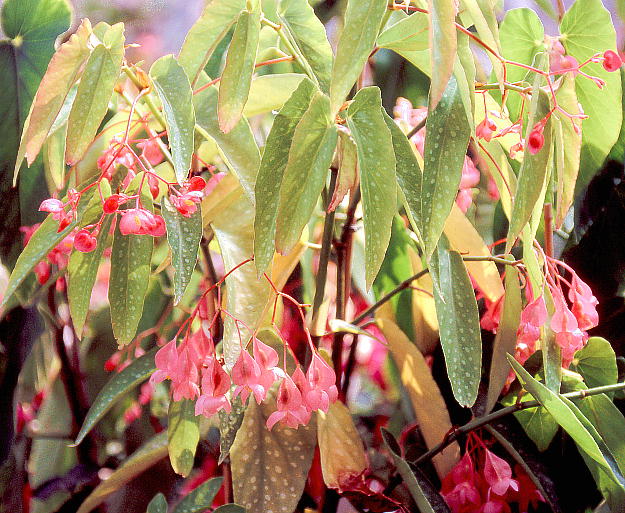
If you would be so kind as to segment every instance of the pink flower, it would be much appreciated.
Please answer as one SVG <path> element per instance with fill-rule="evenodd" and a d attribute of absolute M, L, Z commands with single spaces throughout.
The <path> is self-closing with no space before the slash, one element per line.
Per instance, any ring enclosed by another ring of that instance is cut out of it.
<path fill-rule="evenodd" d="M 153 166 L 160 164 L 164 159 L 163 154 L 159 146 L 156 138 L 151 138 L 137 143 L 137 147 L 142 150 L 142 156 Z"/>
<path fill-rule="evenodd" d="M 511 511 L 510 507 L 508 503 L 497 497 L 492 497 L 484 504 L 481 510 L 481 513 L 508 513 Z"/>
<path fill-rule="evenodd" d="M 166 231 L 165 224 L 163 218 L 145 209 L 136 208 L 123 211 L 119 226 L 120 231 L 123 235 L 134 234 L 146 234 L 155 237 L 159 237 L 165 235 Z"/>
<path fill-rule="evenodd" d="M 529 135 L 527 139 L 527 146 L 530 154 L 535 155 L 541 150 L 544 144 L 544 137 L 543 133 L 544 127 L 541 123 L 537 123 L 532 130 Z"/>
<path fill-rule="evenodd" d="M 233 396 L 241 395 L 241 399 L 244 403 L 252 392 L 258 405 L 265 399 L 267 392 L 267 382 L 260 366 L 246 350 L 242 349 L 231 373 L 233 382 L 236 386 Z"/>
<path fill-rule="evenodd" d="M 544 325 L 547 319 L 547 311 L 544 297 L 541 295 L 526 306 L 521 313 L 520 325 L 517 331 L 517 344 L 533 345 L 540 337 L 540 327 Z"/>
<path fill-rule="evenodd" d="M 599 319 L 596 307 L 598 304 L 598 300 L 593 294 L 589 286 L 574 273 L 571 282 L 571 287 L 569 290 L 568 297 L 572 305 L 571 309 L 577 320 L 580 330 L 588 330 L 598 325 Z"/>
<path fill-rule="evenodd" d="M 178 361 L 178 352 L 175 338 L 160 349 L 155 356 L 155 364 L 157 369 L 150 378 L 150 383 L 156 384 L 170 378 L 176 372 Z"/>
<path fill-rule="evenodd" d="M 495 301 L 491 301 L 485 298 L 486 310 L 483 315 L 480 322 L 481 328 L 496 334 L 500 321 L 504 296 L 503 294 Z"/>
<path fill-rule="evenodd" d="M 310 420 L 311 414 L 302 401 L 302 395 L 292 379 L 288 375 L 283 378 L 279 388 L 277 400 L 277 410 L 268 417 L 266 424 L 270 431 L 276 423 L 281 421 L 285 422 L 288 426 L 295 429 L 300 425 L 306 425 Z"/>
<path fill-rule="evenodd" d="M 57 214 L 64 211 L 64 204 L 60 200 L 53 198 L 49 198 L 40 203 L 39 211 L 52 213 Z M 57 217 L 54 218 L 57 219 Z"/>
<path fill-rule="evenodd" d="M 277 352 L 272 348 L 255 337 L 253 343 L 253 355 L 261 370 L 261 375 L 259 380 L 263 387 L 268 390 L 271 387 L 278 377 L 284 377 L 285 373 L 278 367 L 277 367 L 279 359 Z"/>
<path fill-rule="evenodd" d="M 465 481 L 455 485 L 448 493 L 441 492 L 441 493 L 453 513 L 478 513 L 482 504 L 481 496 L 477 487 L 473 482 Z"/>
<path fill-rule="evenodd" d="M 606 71 L 611 72 L 618 71 L 623 63 L 620 57 L 617 53 L 612 50 L 606 50 L 603 55 L 603 61 L 602 65 Z"/>
<path fill-rule="evenodd" d="M 211 356 L 205 360 L 202 371 L 201 386 L 201 394 L 196 403 L 195 408 L 195 414 L 209 417 L 221 410 L 231 412 L 231 405 L 225 394 L 229 391 L 230 385 L 230 378 L 215 357 Z"/>
<path fill-rule="evenodd" d="M 484 120 L 477 125 L 476 130 L 476 134 L 477 138 L 481 138 L 488 142 L 492 139 L 494 132 L 497 128 L 496 124 L 487 116 L 485 116 Z"/>
<path fill-rule="evenodd" d="M 509 488 L 518 492 L 519 486 L 518 481 L 512 479 L 512 471 L 508 463 L 494 454 L 486 448 L 485 453 L 484 476 L 487 483 L 490 485 L 492 492 L 500 496 L 505 495 Z"/>
<path fill-rule="evenodd" d="M 336 377 L 334 371 L 318 353 L 314 353 L 309 367 L 306 374 L 307 379 L 310 385 L 310 390 L 306 393 L 305 402 L 310 410 L 315 410 L 319 409 L 327 413 L 330 402 L 335 402 L 338 397 L 338 391 L 336 385 Z"/>
<path fill-rule="evenodd" d="M 201 201 L 201 193 L 197 192 L 189 192 L 181 195 L 171 195 L 169 199 L 173 206 L 177 209 L 179 213 L 185 217 L 190 217 L 196 212 L 198 203 Z"/>
<path fill-rule="evenodd" d="M 562 355 L 563 366 L 568 367 L 573 359 L 575 352 L 583 347 L 587 337 L 579 328 L 577 320 L 574 314 L 570 311 L 562 294 L 559 290 L 552 290 L 554 300 L 555 312 L 551 320 L 551 328 L 555 335 L 556 342 L 560 346 Z"/>
<path fill-rule="evenodd" d="M 517 464 L 514 469 L 519 485 L 519 491 L 515 494 L 519 507 L 519 513 L 528 513 L 530 503 L 535 510 L 540 502 L 545 502 L 544 498 L 533 482 L 526 473 L 521 466 Z"/>
<path fill-rule="evenodd" d="M 83 229 L 76 233 L 74 239 L 74 248 L 78 251 L 85 253 L 93 252 L 97 246 L 97 239 L 95 236 L 85 229 Z"/>
<path fill-rule="evenodd" d="M 193 399 L 201 394 L 197 384 L 199 376 L 197 368 L 190 356 L 188 348 L 184 347 L 180 352 L 174 372 L 171 377 L 172 383 L 173 397 L 174 401 L 180 401 L 182 398 Z"/>

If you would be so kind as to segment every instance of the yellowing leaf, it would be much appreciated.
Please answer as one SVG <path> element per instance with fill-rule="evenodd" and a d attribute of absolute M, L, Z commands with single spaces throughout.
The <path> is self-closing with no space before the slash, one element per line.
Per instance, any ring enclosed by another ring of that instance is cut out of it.
<path fill-rule="evenodd" d="M 490 251 L 473 225 L 463 213 L 458 206 L 454 203 L 450 214 L 445 223 L 444 232 L 448 239 L 452 248 L 462 255 L 483 256 L 490 256 Z M 465 264 L 469 273 L 473 278 L 481 290 L 490 301 L 495 301 L 505 292 L 495 263 L 491 261 L 467 261 Z"/>
<path fill-rule="evenodd" d="M 327 414 L 319 411 L 318 416 L 318 440 L 323 478 L 326 486 L 340 490 L 349 479 L 358 476 L 368 467 L 363 445 L 348 408 L 341 402 L 338 401 L 330 405 Z"/>
<path fill-rule="evenodd" d="M 415 340 L 415 344 L 423 354 L 428 354 L 432 352 L 438 344 L 438 323 L 433 295 L 433 286 L 431 276 L 427 273 L 417 280 L 413 281 L 412 309 L 414 326 Z M 423 266 L 422 261 L 414 249 L 409 248 L 409 254 L 412 265 L 413 275 L 423 270 Z M 380 314 L 380 317 L 387 318 L 387 316 Z"/>
<path fill-rule="evenodd" d="M 203 199 L 201 208 L 203 224 L 205 227 L 209 225 L 221 211 L 226 209 L 244 193 L 236 177 L 232 174 L 228 174 L 221 179 L 212 192 Z"/>
<path fill-rule="evenodd" d="M 441 442 L 452 427 L 447 407 L 438 387 L 432 376 L 431 371 L 422 354 L 419 350 L 394 323 L 385 319 L 378 319 L 378 325 L 382 331 L 388 343 L 391 352 L 399 369 L 402 382 L 407 390 L 416 415 L 420 431 L 429 449 Z M 446 476 L 460 458 L 460 448 L 455 441 L 432 460 L 440 478 Z"/>

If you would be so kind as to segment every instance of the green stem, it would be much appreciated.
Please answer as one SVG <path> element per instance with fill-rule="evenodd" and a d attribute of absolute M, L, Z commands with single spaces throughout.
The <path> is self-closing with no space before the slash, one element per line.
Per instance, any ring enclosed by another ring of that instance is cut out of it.
<path fill-rule="evenodd" d="M 525 94 L 530 94 L 532 91 L 532 87 L 528 87 L 509 83 L 504 83 L 504 89 L 514 91 Z M 475 88 L 477 91 L 494 90 L 500 90 L 501 88 L 500 83 L 490 84 L 478 83 L 475 84 Z"/>
<path fill-rule="evenodd" d="M 485 416 L 476 418 L 466 424 L 455 429 L 448 434 L 445 439 L 415 460 L 413 464 L 417 465 L 431 459 L 460 437 L 462 435 L 484 426 L 510 414 L 526 409 L 541 406 L 540 402 L 536 400 L 531 400 L 518 403 L 514 405 L 503 408 Z M 569 399 L 582 399 L 586 397 L 601 394 L 625 389 L 625 382 L 603 386 L 562 394 L 561 397 L 565 397 Z"/>

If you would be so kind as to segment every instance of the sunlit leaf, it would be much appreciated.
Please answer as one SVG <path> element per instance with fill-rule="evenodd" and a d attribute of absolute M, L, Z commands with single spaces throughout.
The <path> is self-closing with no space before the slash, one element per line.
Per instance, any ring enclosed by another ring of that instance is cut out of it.
<path fill-rule="evenodd" d="M 281 109 L 301 83 L 307 77 L 298 73 L 282 73 L 257 76 L 252 79 L 248 100 L 244 108 L 243 112 L 245 116 L 250 117 L 272 112 Z"/>
<path fill-rule="evenodd" d="M 289 157 L 289 152 L 298 123 L 308 108 L 314 91 L 314 85 L 308 80 L 303 80 L 298 87 L 276 116 L 267 139 L 256 181 L 255 197 L 257 197 L 254 227 L 254 246 L 255 264 L 259 273 L 265 272 L 274 254 L 274 246 L 281 186 Z"/>
<path fill-rule="evenodd" d="M 337 140 L 337 131 L 330 113 L 329 98 L 318 91 L 312 98 L 310 105 L 295 128 L 280 191 L 280 198 L 276 228 L 276 249 L 283 254 L 288 253 L 298 241 L 304 227 L 309 221 L 325 183 L 332 160 Z"/>
<path fill-rule="evenodd" d="M 189 31 L 186 36 L 178 57 L 178 61 L 185 71 L 192 86 L 195 86 L 203 70 L 219 44 L 234 24 L 240 12 L 244 9 L 246 4 L 245 0 L 213 0 L 206 5 L 201 15 Z"/>
<path fill-rule="evenodd" d="M 168 139 L 178 183 L 182 184 L 187 178 L 191 163 L 194 146 L 194 137 L 195 115 L 193 106 L 191 86 L 182 67 L 172 55 L 167 55 L 155 61 L 150 70 L 150 74 L 156 91 L 162 103 Z"/>
<path fill-rule="evenodd" d="M 381 93 L 378 87 L 368 87 L 358 92 L 348 110 L 348 124 L 357 147 L 359 168 L 361 173 L 361 186 L 365 236 L 365 263 L 367 288 L 371 286 L 382 264 L 388 246 L 397 197 L 397 186 L 395 174 L 396 163 L 391 132 L 381 112 Z"/>
<path fill-rule="evenodd" d="M 460 254 L 449 250 L 445 238 L 440 239 L 436 252 L 431 256 L 430 269 L 434 283 L 434 295 L 439 326 L 441 343 L 445 357 L 447 371 L 455 398 L 463 406 L 472 406 L 476 399 L 481 375 L 482 348 L 478 309 L 472 285 Z"/>
<path fill-rule="evenodd" d="M 222 74 L 219 91 L 218 110 L 219 127 L 225 133 L 231 132 L 241 118 L 245 104 L 248 98 L 250 87 L 259 40 L 260 28 L 260 0 L 251 3 L 257 6 L 250 11 L 246 10 L 242 11 L 236 23 L 231 43 L 227 54 L 226 63 Z"/>
<path fill-rule="evenodd" d="M 394 323 L 385 319 L 379 319 L 378 324 L 384 335 L 399 371 L 401 380 L 409 395 L 416 417 L 420 432 L 429 450 L 443 440 L 452 427 L 448 410 L 438 386 L 432 376 L 432 372 L 421 352 Z M 460 447 L 455 441 L 432 460 L 440 479 L 444 478 L 452 469 L 460 458 Z"/>
<path fill-rule="evenodd" d="M 107 112 L 109 102 L 113 94 L 114 87 L 120 75 L 122 60 L 124 56 L 124 25 L 120 23 L 108 28 L 104 34 L 102 41 L 93 51 L 87 60 L 69 117 L 67 134 L 65 159 L 68 164 L 73 165 L 81 159 L 95 136 L 99 126 Z"/>
<path fill-rule="evenodd" d="M 183 399 L 180 401 L 171 401 L 168 414 L 168 450 L 170 462 L 174 471 L 186 478 L 193 468 L 195 453 L 200 436 L 199 423 L 199 417 L 195 417 L 195 402 L 187 399 Z"/>
<path fill-rule="evenodd" d="M 432 114 L 439 102 L 450 88 L 450 82 L 453 72 L 457 49 L 457 37 L 455 23 L 456 12 L 457 6 L 453 0 L 428 0 L 430 36 L 430 53 L 432 74 L 431 79 L 429 105 L 429 109 Z M 457 86 L 453 84 L 452 88 Z"/>
<path fill-rule="evenodd" d="M 416 13 L 401 20 L 397 23 L 384 30 L 377 39 L 377 46 L 397 51 L 419 51 L 428 50 L 429 46 L 429 35 L 428 18 L 420 13 Z"/>
<path fill-rule="evenodd" d="M 344 22 L 344 28 L 341 34 L 332 71 L 332 77 L 330 91 L 332 116 L 338 111 L 358 78 L 375 44 L 383 16 L 386 11 L 388 2 L 384 0 L 349 0 Z"/>
<path fill-rule="evenodd" d="M 167 456 L 167 436 L 165 432 L 162 432 L 145 443 L 138 449 L 115 470 L 106 480 L 101 482 L 85 500 L 79 508 L 77 513 L 88 513 L 104 502 L 106 498 L 124 486 L 130 481 L 165 457 Z"/>
<path fill-rule="evenodd" d="M 166 224 L 167 238 L 172 254 L 172 263 L 174 270 L 174 305 L 179 302 L 188 286 L 197 261 L 199 246 L 203 229 L 201 208 L 197 209 L 190 217 L 185 217 L 171 204 L 167 198 L 163 198 L 161 211 Z"/>
<path fill-rule="evenodd" d="M 281 423 L 276 424 L 270 432 L 266 426 L 266 420 L 275 410 L 275 392 L 270 392 L 268 398 L 259 406 L 253 400 L 249 403 L 244 420 L 231 449 L 231 458 L 232 480 L 235 501 L 250 511 L 281 513 L 290 513 L 295 509 L 303 491 L 317 441 L 314 418 L 307 426 L 301 426 L 296 430 L 290 428 Z"/>
<path fill-rule="evenodd" d="M 610 343 L 606 340 L 600 337 L 591 337 L 583 348 L 575 353 L 570 369 L 582 375 L 586 384 L 590 388 L 601 386 L 615 384 L 618 379 L 618 372 L 615 352 Z"/>
<path fill-rule="evenodd" d="M 452 76 L 437 107 L 429 113 L 426 125 L 423 180 L 421 198 L 422 209 L 421 216 L 421 231 L 427 260 L 434 251 L 456 197 L 460 181 L 470 134 L 470 128 L 456 78 Z"/>

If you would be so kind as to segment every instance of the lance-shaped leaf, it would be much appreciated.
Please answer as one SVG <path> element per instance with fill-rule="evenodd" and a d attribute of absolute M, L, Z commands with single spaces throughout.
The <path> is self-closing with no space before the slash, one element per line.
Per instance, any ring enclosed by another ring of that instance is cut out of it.
<path fill-rule="evenodd" d="M 317 436 L 319 448 L 322 474 L 324 483 L 331 488 L 342 490 L 342 485 L 350 479 L 363 473 L 367 468 L 367 461 L 362 441 L 348 408 L 340 400 L 330 404 L 327 414 L 319 410 L 317 424 Z"/>
<path fill-rule="evenodd" d="M 331 164 L 337 140 L 337 131 L 330 113 L 330 103 L 328 97 L 318 91 L 313 97 L 308 108 L 295 128 L 281 186 L 276 229 L 276 249 L 283 254 L 288 253 L 299 240 L 304 227 L 309 221 L 324 186 L 329 168 Z"/>
<path fill-rule="evenodd" d="M 315 14 L 313 9 L 307 0 L 280 0 L 277 11 L 279 17 L 291 36 L 296 49 L 304 61 L 304 65 L 309 65 L 321 88 L 325 93 L 329 90 L 332 71 L 333 56 L 332 49 L 326 35 L 325 28 Z"/>
<path fill-rule="evenodd" d="M 430 262 L 430 270 L 434 284 L 434 295 L 441 342 L 445 358 L 448 375 L 454 396 L 462 406 L 472 406 L 476 400 L 481 374 L 481 362 L 482 354 L 478 307 L 472 285 L 460 254 L 449 250 L 446 239 L 442 237 Z"/>
<path fill-rule="evenodd" d="M 457 80 L 453 75 L 449 81 L 442 97 L 435 109 L 429 113 L 426 125 L 426 135 L 424 153 L 424 166 L 421 199 L 421 232 L 427 260 L 434 251 L 456 197 L 460 182 L 471 129 L 465 113 L 465 109 Z"/>
<path fill-rule="evenodd" d="M 171 401 L 168 414 L 168 449 L 170 462 L 174 471 L 184 477 L 188 476 L 192 469 L 196 450 L 200 435 L 199 424 L 199 417 L 195 417 L 195 402 L 187 399 L 183 399 L 180 401 Z"/>
<path fill-rule="evenodd" d="M 509 266 L 506 268 L 505 285 L 505 293 L 501 318 L 493 345 L 486 409 L 484 413 L 487 414 L 495 405 L 508 376 L 510 368 L 507 362 L 507 353 L 514 354 L 517 338 L 517 332 L 519 325 L 522 306 L 522 299 L 517 267 Z"/>
<path fill-rule="evenodd" d="M 230 132 L 225 134 L 220 130 L 217 117 L 218 90 L 212 86 L 192 96 L 196 114 L 196 129 L 204 138 L 215 141 L 226 162 L 238 179 L 250 201 L 254 204 L 254 189 L 256 177 L 260 162 L 260 153 L 247 119 L 242 118 Z M 204 73 L 199 82 L 200 87 L 209 81 Z"/>
<path fill-rule="evenodd" d="M 399 190 L 405 207 L 412 226 L 416 233 L 419 233 L 421 210 L 422 171 L 416 156 L 414 147 L 391 117 L 382 109 L 383 116 L 392 136 L 392 141 L 396 162 L 396 177 Z"/>
<path fill-rule="evenodd" d="M 197 209 L 190 217 L 183 216 L 170 202 L 167 198 L 163 198 L 162 207 L 162 214 L 166 224 L 167 238 L 172 254 L 172 263 L 174 270 L 174 304 L 178 304 L 188 286 L 197 261 L 198 253 L 203 229 L 201 207 Z"/>
<path fill-rule="evenodd" d="M 254 228 L 254 246 L 255 264 L 259 274 L 265 271 L 273 258 L 276 226 L 282 181 L 289 157 L 289 153 L 297 125 L 309 106 L 315 87 L 309 80 L 305 79 L 300 84 L 291 97 L 284 105 L 275 118 L 266 143 L 256 181 L 255 191 L 256 205 Z"/>
<path fill-rule="evenodd" d="M 396 467 L 421 513 L 451 513 L 449 507 L 443 498 L 429 481 L 416 466 L 413 466 L 401 457 L 401 448 L 391 433 L 384 428 L 381 428 L 382 437 L 387 448 L 390 452 Z"/>
<path fill-rule="evenodd" d="M 374 47 L 383 16 L 386 11 L 388 2 L 384 0 L 349 0 L 344 22 L 344 28 L 340 37 L 333 66 L 330 90 L 331 104 L 331 110 L 333 115 L 338 111 L 356 82 Z"/>
<path fill-rule="evenodd" d="M 155 61 L 150 70 L 150 74 L 156 91 L 162 103 L 169 144 L 171 150 L 177 182 L 181 185 L 187 178 L 191 163 L 194 146 L 194 129 L 196 121 L 191 87 L 188 79 L 182 67 L 172 55 L 167 55 Z"/>
<path fill-rule="evenodd" d="M 582 76 L 577 76 L 575 81 L 577 96 L 585 114 L 589 116 L 583 123 L 583 143 L 579 177 L 576 184 L 576 194 L 584 189 L 603 161 L 618 138 L 622 122 L 621 96 L 622 90 L 620 73 L 611 73 L 604 70 L 601 64 L 591 63 L 584 67 L 584 72 L 605 81 L 605 86 L 599 89 L 595 83 Z M 569 54 L 582 63 L 597 53 L 603 53 L 606 49 L 616 50 L 616 36 L 610 13 L 604 6 L 602 0 L 577 0 L 565 14 L 560 26 L 563 44 Z"/>
<path fill-rule="evenodd" d="M 544 193 L 545 180 L 551 160 L 552 152 L 552 123 L 550 119 L 546 124 L 543 132 L 544 140 L 544 146 L 533 156 L 526 148 L 518 179 L 517 189 L 515 194 L 507 240 L 506 252 L 510 249 L 523 228 L 529 221 L 538 201 Z M 541 120 L 550 110 L 548 95 L 537 88 L 540 82 L 538 79 L 535 84 L 531 110 L 526 130 L 526 139 L 535 124 Z"/>
<path fill-rule="evenodd" d="M 101 482 L 85 500 L 81 505 L 77 513 L 88 513 L 97 507 L 105 501 L 107 497 L 124 486 L 137 476 L 167 456 L 167 437 L 165 432 L 161 432 L 148 441 L 139 448 L 114 471 L 106 480 Z"/>
<path fill-rule="evenodd" d="M 295 509 L 303 492 L 317 440 L 314 417 L 308 425 L 299 427 L 296 431 L 278 422 L 270 432 L 266 426 L 266 420 L 275 410 L 275 391 L 272 391 L 260 406 L 253 401 L 249 403 L 243 423 L 237 434 L 231 453 L 232 482 L 235 501 L 251 512 L 290 512 Z"/>
<path fill-rule="evenodd" d="M 368 87 L 358 92 L 348 110 L 348 124 L 357 147 L 358 161 L 361 174 L 361 186 L 365 236 L 365 262 L 367 287 L 371 286 L 382 264 L 389 243 L 397 196 L 397 185 L 395 173 L 396 161 L 391 132 L 382 114 L 381 93 L 378 87 Z"/>
<path fill-rule="evenodd" d="M 219 92 L 218 111 L 219 127 L 225 133 L 231 132 L 241 118 L 244 107 L 247 101 L 258 48 L 260 31 L 260 1 L 256 0 L 254 9 L 250 11 L 246 10 L 242 11 L 237 21 L 226 59 L 226 63 L 221 78 Z"/>
<path fill-rule="evenodd" d="M 200 513 L 211 507 L 215 497 L 221 487 L 223 480 L 224 479 L 220 477 L 207 480 L 184 497 L 174 510 L 174 513 Z"/>
<path fill-rule="evenodd" d="M 218 463 L 220 465 L 229 455 L 231 446 L 234 442 L 237 433 L 242 423 L 246 407 L 242 402 L 239 396 L 232 400 L 232 412 L 226 412 L 222 410 L 218 411 L 219 420 L 219 428 L 220 436 L 219 440 L 220 446 L 220 451 Z"/>
<path fill-rule="evenodd" d="M 90 300 L 93 287 L 95 283 L 100 262 L 105 249 L 110 229 L 113 216 L 107 216 L 101 226 L 100 231 L 97 237 L 97 246 L 94 251 L 87 253 L 75 251 L 71 254 L 68 265 L 68 286 L 67 291 L 70 310 L 72 320 L 76 333 L 81 336 L 89 308 Z"/>
<path fill-rule="evenodd" d="M 120 23 L 108 28 L 102 38 L 102 43 L 95 48 L 87 60 L 69 117 L 67 134 L 65 159 L 68 164 L 73 165 L 81 159 L 92 142 L 103 119 L 108 109 L 108 104 L 113 94 L 114 87 L 120 75 L 122 61 L 124 56 L 124 25 Z"/>
<path fill-rule="evenodd" d="M 213 0 L 208 2 L 201 15 L 189 31 L 186 36 L 178 57 L 178 61 L 185 71 L 192 86 L 196 85 L 204 68 L 222 40 L 237 20 L 239 13 L 244 9 L 246 4 L 245 0 Z"/>
<path fill-rule="evenodd" d="M 421 352 L 394 323 L 386 319 L 379 319 L 378 324 L 384 335 L 399 371 L 401 380 L 409 395 L 421 433 L 428 449 L 432 448 L 440 442 L 452 428 L 449 413 L 438 386 L 432 377 L 432 373 Z M 452 469 L 460 458 L 460 447 L 455 441 L 432 459 L 433 463 L 440 478 L 444 478 Z"/>
<path fill-rule="evenodd" d="M 4 296 L 2 304 L 5 304 L 33 269 L 37 263 L 44 259 L 49 252 L 77 227 L 87 225 L 97 221 L 101 212 L 101 201 L 95 187 L 83 194 L 79 203 L 76 214 L 72 222 L 62 231 L 58 233 L 59 222 L 49 215 L 30 238 L 29 242 L 20 255 L 11 274 Z"/>
<path fill-rule="evenodd" d="M 84 19 L 78 29 L 66 42 L 62 44 L 52 58 L 38 88 L 29 116 L 25 124 L 15 169 L 16 175 L 25 155 L 29 166 L 33 163 L 49 133 L 53 131 L 52 126 L 73 86 L 82 67 L 91 53 L 88 43 L 91 32 L 91 25 L 88 19 Z"/>
<path fill-rule="evenodd" d="M 167 509 L 168 507 L 167 502 L 165 497 L 162 493 L 158 493 L 158 494 L 154 496 L 148 505 L 146 513 L 167 513 Z"/>
<path fill-rule="evenodd" d="M 112 250 L 111 261 L 116 263 L 111 268 L 109 291 L 108 295 L 109 299 L 112 325 L 115 337 L 120 345 L 127 345 L 134 337 L 143 312 L 143 306 L 148 286 L 151 269 L 150 265 L 154 243 L 154 238 L 149 235 L 122 235 L 118 223 L 115 230 Z M 144 206 L 151 210 L 151 199 L 142 194 Z"/>
<path fill-rule="evenodd" d="M 553 392 L 536 380 L 512 357 L 508 356 L 509 361 L 516 373 L 523 386 L 527 390 L 545 407 L 558 423 L 571 437 L 578 447 L 597 484 L 609 503 L 612 511 L 622 510 L 625 500 L 625 480 L 612 453 L 596 430 L 588 420 L 571 401 Z"/>
<path fill-rule="evenodd" d="M 113 375 L 100 391 L 93 402 L 89 411 L 75 441 L 75 445 L 80 444 L 95 425 L 114 405 L 114 404 L 126 394 L 148 378 L 156 370 L 154 359 L 156 353 L 159 348 L 155 348 L 138 358 L 120 372 Z"/>
<path fill-rule="evenodd" d="M 457 49 L 457 37 L 455 24 L 456 6 L 454 0 L 428 0 L 429 13 L 430 41 L 431 79 L 429 103 L 430 113 L 435 109 L 449 88 L 449 83 L 453 73 Z"/>
<path fill-rule="evenodd" d="M 230 367 L 236 362 L 241 348 L 241 336 L 245 341 L 252 335 L 251 331 L 260 325 L 264 313 L 272 296 L 270 286 L 264 277 L 258 277 L 253 261 L 240 265 L 253 255 L 253 223 L 254 209 L 246 195 L 240 195 L 238 199 L 222 210 L 215 218 L 212 224 L 221 252 L 224 263 L 224 271 L 228 272 L 238 265 L 238 269 L 226 278 L 226 310 L 233 316 L 244 323 L 237 326 L 231 318 L 227 317 L 224 323 L 223 351 L 226 365 Z"/>

